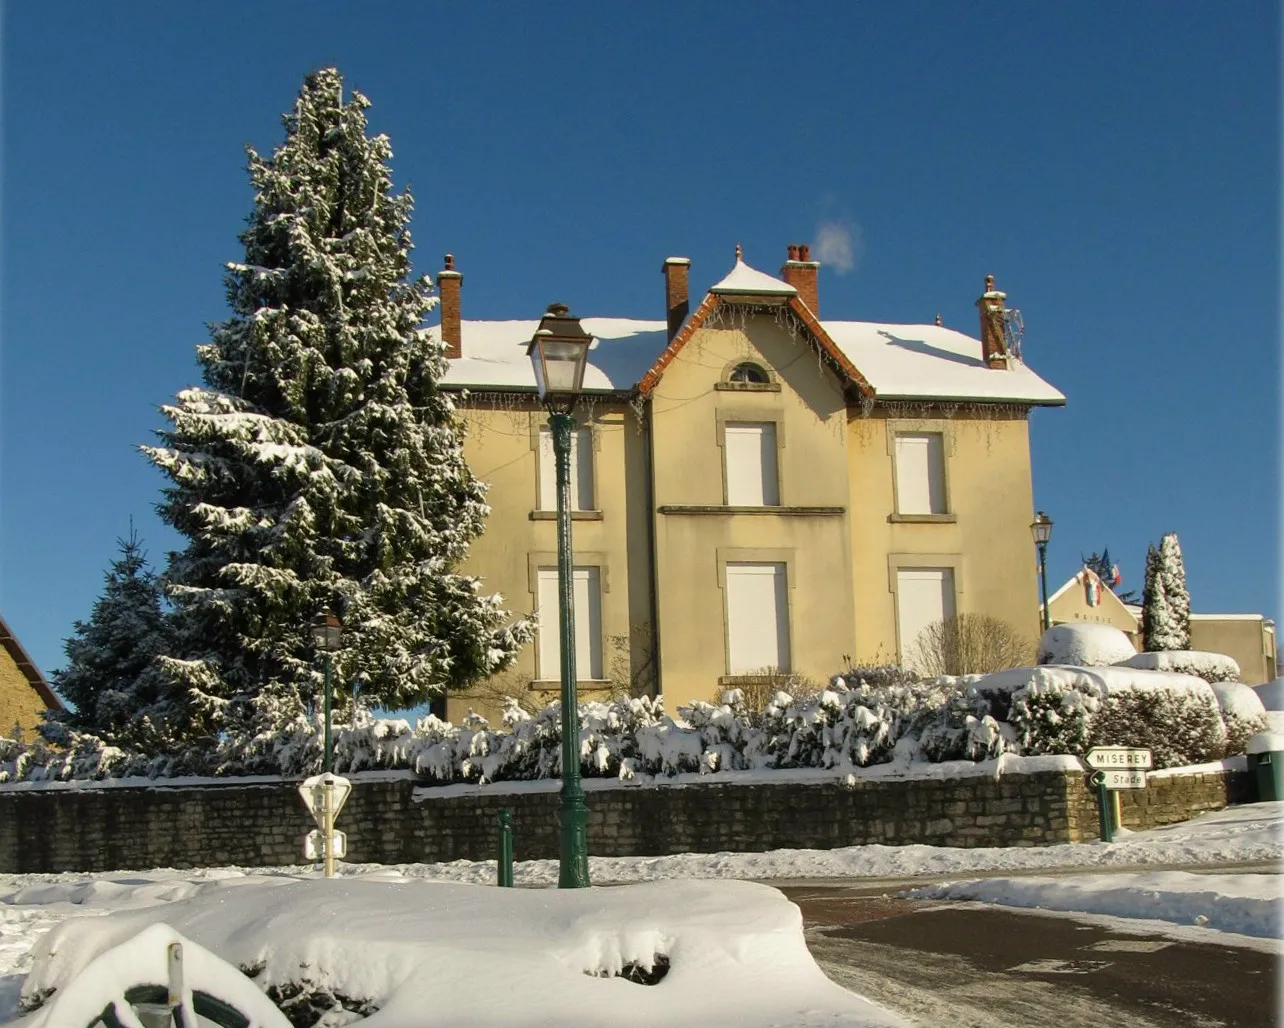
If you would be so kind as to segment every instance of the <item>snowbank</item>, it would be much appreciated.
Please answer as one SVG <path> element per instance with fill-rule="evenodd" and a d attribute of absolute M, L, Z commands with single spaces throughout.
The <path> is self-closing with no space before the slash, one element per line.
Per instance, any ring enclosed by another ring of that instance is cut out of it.
<path fill-rule="evenodd" d="M 64 921 L 38 942 L 22 995 L 27 1000 L 67 987 L 98 955 L 161 923 L 237 967 L 253 969 L 260 989 L 300 985 L 311 992 L 378 1009 L 360 1024 L 374 1028 L 421 1028 L 424 1023 L 598 1026 L 622 1021 L 659 1026 L 713 1023 L 819 1025 L 877 1028 L 901 1025 L 899 1018 L 828 981 L 806 949 L 799 909 L 773 888 L 746 882 L 658 882 L 606 889 L 558 890 L 509 889 L 418 881 L 388 873 L 336 880 L 251 876 L 191 883 L 189 894 L 172 902 Z M 654 988 L 619 977 L 631 964 L 650 971 L 667 961 L 669 970 Z M 53 1028 L 47 1006 L 19 1023 L 26 1028 Z M 189 967 L 189 987 L 200 987 L 199 979 Z"/>
<path fill-rule="evenodd" d="M 1036 663 L 1087 666 L 1112 665 L 1136 655 L 1135 648 L 1124 632 L 1109 625 L 1085 623 L 1056 625 L 1047 630 L 1039 641 Z"/>
<path fill-rule="evenodd" d="M 1143 874 L 1102 874 L 1051 878 L 1041 877 L 1005 878 L 948 884 L 912 890 L 906 894 L 913 898 L 969 900 L 1015 907 L 1068 911 L 1200 925 L 1223 932 L 1267 938 L 1279 938 L 1281 930 L 1280 903 L 1284 896 L 1280 875 L 1271 874 L 1240 874 L 1218 875 L 1169 871 Z"/>
<path fill-rule="evenodd" d="M 1254 687 L 1256 693 L 1267 711 L 1284 711 L 1284 677 L 1279 677 L 1268 683 Z"/>
<path fill-rule="evenodd" d="M 1114 662 L 1119 665 L 1135 668 L 1191 674 L 1211 683 L 1240 682 L 1240 669 L 1238 663 L 1231 657 L 1223 654 L 1204 651 L 1175 650 L 1137 653 L 1127 659 Z"/>

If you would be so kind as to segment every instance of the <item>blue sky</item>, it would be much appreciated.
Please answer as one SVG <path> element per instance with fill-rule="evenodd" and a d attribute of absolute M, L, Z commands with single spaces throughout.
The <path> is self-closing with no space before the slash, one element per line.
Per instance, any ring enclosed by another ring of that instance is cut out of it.
<path fill-rule="evenodd" d="M 63 663 L 62 641 L 89 611 L 132 515 L 155 562 L 181 543 L 152 512 L 163 481 L 135 451 L 161 423 L 156 407 L 197 379 L 193 348 L 225 313 L 221 265 L 240 256 L 236 237 L 251 207 L 243 145 L 270 151 L 305 73 L 331 63 L 372 99 L 371 126 L 392 138 L 396 179 L 416 194 L 416 270 L 434 273 L 449 250 L 465 274 L 465 318 L 532 318 L 557 299 L 578 313 L 663 318 L 661 259 L 689 255 L 697 291 L 724 275 L 739 241 L 749 262 L 774 274 L 789 242 L 817 241 L 826 225 L 852 238 L 853 267 L 821 269 L 822 316 L 889 322 L 932 321 L 976 332 L 974 301 L 991 271 L 1025 316 L 1027 361 L 1069 396 L 1068 406 L 1031 417 L 1036 503 L 1056 520 L 1049 558 L 1052 588 L 1076 571 L 1079 555 L 1107 545 L 1130 586 L 1139 588 L 1147 542 L 1179 532 L 1195 610 L 1279 613 L 1279 13 L 1274 3 L 820 4 L 602 3 L 71 3 L 5 3 L 2 34 L 3 142 L 0 211 L 0 611 L 46 674 Z"/>

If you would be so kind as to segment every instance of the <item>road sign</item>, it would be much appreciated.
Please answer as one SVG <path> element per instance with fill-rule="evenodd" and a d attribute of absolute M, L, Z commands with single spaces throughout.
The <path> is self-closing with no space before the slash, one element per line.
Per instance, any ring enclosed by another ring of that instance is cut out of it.
<path fill-rule="evenodd" d="M 1096 747 L 1088 751 L 1085 760 L 1090 767 L 1100 770 L 1119 769 L 1145 770 L 1152 768 L 1152 755 L 1149 749 L 1134 748 L 1118 746 L 1107 746 L 1105 747 Z"/>
<path fill-rule="evenodd" d="M 1105 769 L 1095 773 L 1093 777 L 1093 784 L 1102 786 L 1107 790 L 1144 789 L 1146 785 L 1146 771 L 1137 769 Z"/>
<path fill-rule="evenodd" d="M 322 824 L 325 788 L 327 780 L 331 783 L 333 809 L 331 813 L 336 817 L 342 808 L 352 789 L 351 780 L 328 773 L 311 776 L 299 785 L 299 792 L 307 808 L 319 825 Z"/>
<path fill-rule="evenodd" d="M 304 850 L 305 858 L 311 860 L 323 860 L 323 836 L 321 830 L 314 829 L 304 838 Z M 346 859 L 346 834 L 342 831 L 335 829 L 333 833 L 333 856 L 337 859 Z"/>

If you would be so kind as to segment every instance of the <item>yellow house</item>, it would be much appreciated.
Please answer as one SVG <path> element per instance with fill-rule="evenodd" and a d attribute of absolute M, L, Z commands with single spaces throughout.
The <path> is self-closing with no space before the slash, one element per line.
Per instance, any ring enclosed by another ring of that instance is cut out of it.
<path fill-rule="evenodd" d="M 572 458 L 576 643 L 581 695 L 664 693 L 669 709 L 775 670 L 822 682 L 852 661 L 891 661 L 904 657 L 925 625 L 960 611 L 999 616 L 1032 640 L 1038 635 L 1037 577 L 1029 528 L 1033 510 L 1027 418 L 1032 407 L 1063 405 L 1065 397 L 1022 363 L 1004 300 L 990 277 L 979 300 L 981 339 L 939 325 L 898 325 L 821 319 L 816 263 L 803 245 L 792 248 L 778 278 L 751 268 L 738 253 L 733 268 L 691 309 L 687 258 L 664 261 L 665 319 L 650 321 L 585 316 L 580 323 L 593 338 Z M 456 391 L 469 466 L 489 487 L 490 519 L 467 564 L 517 612 L 556 609 L 556 544 L 552 449 L 526 348 L 539 320 L 483 322 L 461 318 L 462 277 L 449 256 L 439 281 L 448 388 Z M 471 708 L 493 715 L 505 694 L 544 702 L 558 689 L 558 642 L 555 616 L 513 669 L 447 702 L 451 719 Z"/>
<path fill-rule="evenodd" d="M 0 618 L 0 737 L 32 739 L 45 710 L 63 710 L 63 705 L 51 689 L 36 666 L 2 618 Z"/>
<path fill-rule="evenodd" d="M 1278 673 L 1276 658 L 1277 642 L 1274 622 L 1260 614 L 1207 614 L 1191 613 L 1191 650 L 1219 653 L 1231 656 L 1239 664 L 1241 682 L 1259 684 L 1273 680 Z M 1141 606 L 1122 603 L 1091 569 L 1084 567 L 1048 598 L 1048 607 L 1052 624 L 1093 622 L 1107 624 L 1124 631 L 1138 650 L 1142 650 Z"/>

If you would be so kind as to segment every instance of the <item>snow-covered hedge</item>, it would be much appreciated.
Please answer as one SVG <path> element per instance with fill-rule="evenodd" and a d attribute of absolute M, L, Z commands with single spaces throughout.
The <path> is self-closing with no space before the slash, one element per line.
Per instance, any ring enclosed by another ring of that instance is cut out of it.
<path fill-rule="evenodd" d="M 1210 683 L 1240 682 L 1240 667 L 1234 659 L 1224 654 L 1203 651 L 1183 650 L 1142 652 L 1115 663 L 1119 666 L 1194 675 Z"/>
<path fill-rule="evenodd" d="M 1260 730 L 1246 687 L 1218 687 L 1224 695 L 1194 676 L 1118 667 L 1042 666 L 925 682 L 898 670 L 860 669 L 832 679 L 827 689 L 801 700 L 779 692 L 760 712 L 748 709 L 739 690 L 728 690 L 720 704 L 696 703 L 668 715 L 660 698 L 628 698 L 580 704 L 580 763 L 585 776 L 622 778 L 773 768 L 853 768 L 894 761 L 982 760 L 1005 753 L 1082 754 L 1093 745 L 1122 744 L 1151 747 L 1158 767 L 1201 763 L 1241 749 L 1252 730 Z M 361 708 L 334 731 L 335 765 L 340 772 L 408 769 L 435 783 L 537 779 L 560 775 L 561 711 L 556 703 L 533 715 L 511 702 L 499 727 L 474 714 L 455 725 L 430 716 L 415 722 L 376 718 Z M 149 758 L 110 747 L 90 736 L 74 736 L 62 751 L 0 739 L 0 782 L 141 776 L 273 774 L 302 775 L 318 771 L 321 760 L 319 719 L 299 717 L 271 734 L 223 742 L 216 751 Z"/>
<path fill-rule="evenodd" d="M 1243 753 L 1249 739 L 1259 733 L 1267 730 L 1268 724 L 1265 708 L 1257 693 L 1250 687 L 1237 682 L 1210 683 L 1216 696 L 1227 732 L 1227 752 Z"/>
<path fill-rule="evenodd" d="M 1056 625 L 1047 630 L 1040 639 L 1037 650 L 1036 664 L 1051 664 L 1081 666 L 1102 666 L 1116 664 L 1135 655 L 1136 649 L 1123 631 L 1112 626 L 1094 623 Z"/>

